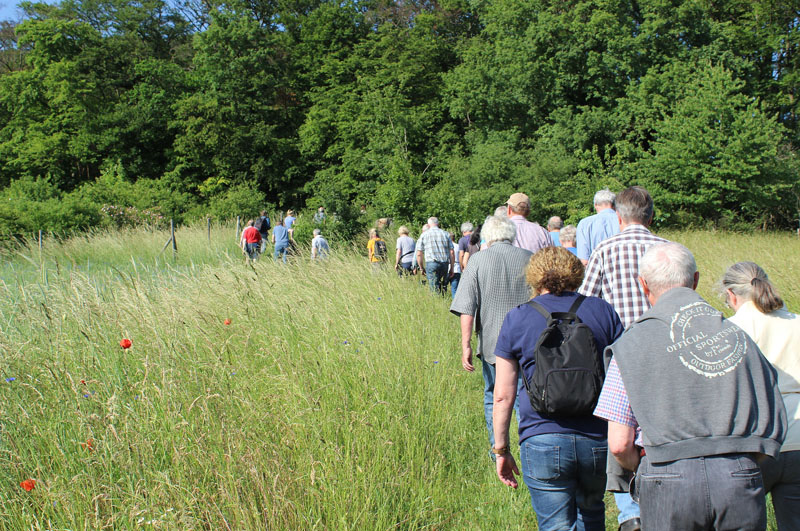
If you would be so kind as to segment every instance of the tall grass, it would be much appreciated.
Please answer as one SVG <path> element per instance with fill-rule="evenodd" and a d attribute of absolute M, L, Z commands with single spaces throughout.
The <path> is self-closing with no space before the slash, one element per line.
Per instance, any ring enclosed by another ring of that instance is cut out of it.
<path fill-rule="evenodd" d="M 481 377 L 461 370 L 457 319 L 448 312 L 449 300 L 435 296 L 415 280 L 397 278 L 390 270 L 375 272 L 364 258 L 347 248 L 323 263 L 311 263 L 301 256 L 286 266 L 266 258 L 252 265 L 242 259 L 231 228 L 216 228 L 209 243 L 204 227 L 179 231 L 177 261 L 159 252 L 167 238 L 164 233 L 111 233 L 46 245 L 40 258 L 36 247 L 8 257 L 0 272 L 0 529 L 234 529 L 363 528 L 530 529 L 535 521 L 524 487 L 515 492 L 499 484 L 487 456 Z M 706 296 L 724 266 L 740 259 L 754 259 L 766 268 L 794 311 L 800 311 L 796 272 L 800 266 L 799 241 L 769 234 L 755 238 L 725 234 L 681 233 L 669 235 L 695 250 L 702 272 L 701 293 Z M 18 484 L 29 477 L 37 481 L 35 490 L 26 493 Z M 122 337 L 133 341 L 129 351 L 118 346 Z"/>

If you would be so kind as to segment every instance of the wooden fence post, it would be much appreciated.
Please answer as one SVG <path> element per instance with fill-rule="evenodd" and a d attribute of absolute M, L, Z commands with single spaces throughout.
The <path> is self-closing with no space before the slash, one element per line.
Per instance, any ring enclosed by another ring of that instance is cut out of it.
<path fill-rule="evenodd" d="M 240 225 L 241 220 L 240 216 L 237 216 L 235 238 L 238 244 L 239 239 L 240 227 Z"/>

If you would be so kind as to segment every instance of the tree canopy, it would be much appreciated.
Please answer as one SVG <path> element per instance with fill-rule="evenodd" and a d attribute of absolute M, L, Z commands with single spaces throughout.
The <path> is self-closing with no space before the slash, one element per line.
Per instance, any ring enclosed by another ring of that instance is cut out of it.
<path fill-rule="evenodd" d="M 796 222 L 800 208 L 798 93 L 800 86 L 800 10 L 793 3 L 770 0 L 471 0 L 410 1 L 238 0 L 64 0 L 56 5 L 22 1 L 23 21 L 0 21 L 0 200 L 0 232 L 87 227 L 102 222 L 102 205 L 134 206 L 186 219 L 260 202 L 296 208 L 323 206 L 346 215 L 364 203 L 378 214 L 411 221 L 434 215 L 453 226 L 465 220 L 480 221 L 514 191 L 523 191 L 532 198 L 532 216 L 541 221 L 554 214 L 571 223 L 590 213 L 594 191 L 640 184 L 652 190 L 661 226 L 786 227 Z M 60 216 L 30 216 L 38 207 L 60 210 Z M 252 203 L 231 199 L 250 195 Z"/>

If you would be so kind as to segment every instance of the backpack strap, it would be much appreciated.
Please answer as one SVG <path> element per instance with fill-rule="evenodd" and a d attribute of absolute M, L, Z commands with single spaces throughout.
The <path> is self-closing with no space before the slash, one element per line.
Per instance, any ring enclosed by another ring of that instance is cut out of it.
<path fill-rule="evenodd" d="M 577 315 L 577 311 L 581 304 L 585 299 L 585 295 L 579 293 L 576 299 L 568 311 L 568 313 L 571 313 Z"/>
<path fill-rule="evenodd" d="M 545 309 L 542 305 L 533 300 L 528 301 L 527 304 L 533 308 L 544 317 L 548 325 L 555 319 L 562 320 L 573 316 L 577 319 L 577 311 L 586 297 L 579 293 L 576 299 L 566 313 L 562 312 L 557 312 L 556 314 L 552 314 Z"/>
<path fill-rule="evenodd" d="M 553 318 L 551 314 L 540 304 L 533 300 L 529 300 L 526 304 L 533 308 L 544 317 L 547 323 L 549 324 Z"/>

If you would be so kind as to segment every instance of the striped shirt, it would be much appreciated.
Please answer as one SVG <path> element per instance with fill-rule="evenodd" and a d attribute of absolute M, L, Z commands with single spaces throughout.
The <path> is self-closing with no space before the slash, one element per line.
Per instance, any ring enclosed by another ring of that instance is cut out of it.
<path fill-rule="evenodd" d="M 463 314 L 476 317 L 475 328 L 478 334 L 478 346 L 475 352 L 487 363 L 494 364 L 496 343 L 504 320 L 509 311 L 519 305 L 526 303 L 530 298 L 530 290 L 525 279 L 525 270 L 532 253 L 526 250 L 515 247 L 506 241 L 496 241 L 486 250 L 471 256 L 467 267 L 462 274 L 457 291 L 450 308 L 451 312 L 459 316 Z"/>
<path fill-rule="evenodd" d="M 583 295 L 601 297 L 613 306 L 626 329 L 640 316 L 649 309 L 650 305 L 641 288 L 638 281 L 640 259 L 651 245 L 668 241 L 654 235 L 645 227 L 637 223 L 626 227 L 621 233 L 603 241 L 594 249 L 587 265 L 584 281 L 578 291 Z"/>

